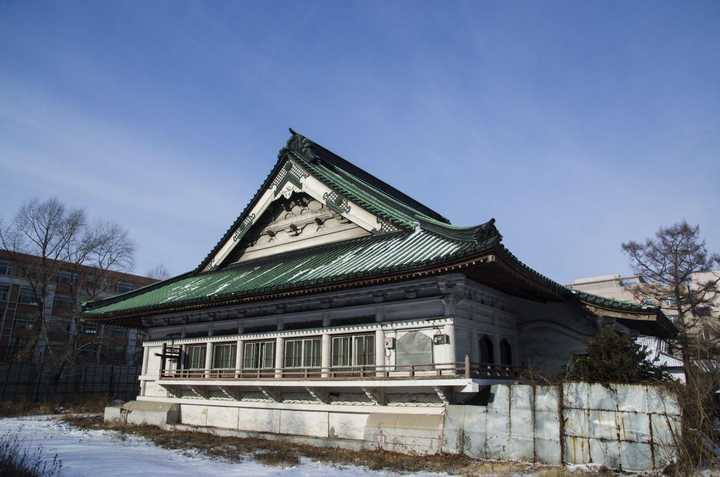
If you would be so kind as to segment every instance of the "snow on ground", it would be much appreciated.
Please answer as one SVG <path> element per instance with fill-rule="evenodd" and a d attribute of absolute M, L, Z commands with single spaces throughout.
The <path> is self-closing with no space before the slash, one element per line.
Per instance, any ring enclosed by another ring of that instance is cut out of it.
<path fill-rule="evenodd" d="M 278 476 L 289 477 L 331 477 L 337 475 L 345 477 L 358 477 L 423 476 L 428 477 L 441 475 L 428 473 L 412 474 L 400 474 L 382 471 L 375 471 L 353 466 L 335 466 L 302 459 L 300 465 L 288 468 L 262 465 L 250 459 L 237 463 L 230 463 L 200 455 L 190 455 L 185 452 L 160 448 L 143 438 L 132 436 L 121 438 L 119 433 L 111 431 L 83 431 L 47 417 L 0 418 L 0 437 L 9 433 L 16 433 L 25 446 L 34 448 L 40 446 L 45 450 L 45 455 L 51 459 L 55 453 L 63 463 L 63 477 L 121 477 L 128 476 L 179 477 L 183 476 L 262 477 Z"/>

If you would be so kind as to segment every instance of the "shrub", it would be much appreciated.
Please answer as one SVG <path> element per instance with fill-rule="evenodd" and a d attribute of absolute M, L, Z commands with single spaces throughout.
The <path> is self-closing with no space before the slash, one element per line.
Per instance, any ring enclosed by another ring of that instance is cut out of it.
<path fill-rule="evenodd" d="M 574 358 L 566 370 L 566 380 L 581 381 L 593 383 L 619 383 L 628 384 L 669 381 L 670 377 L 665 371 L 648 360 L 649 352 L 642 346 L 637 343 L 630 336 L 618 332 L 609 326 L 603 326 L 598 334 L 587 340 L 587 353 Z"/>
<path fill-rule="evenodd" d="M 0 437 L 0 475 L 4 477 L 56 477 L 60 476 L 62 465 L 56 454 L 49 458 L 39 446 L 33 450 L 28 449 L 18 437 L 17 435 L 8 433 Z"/>

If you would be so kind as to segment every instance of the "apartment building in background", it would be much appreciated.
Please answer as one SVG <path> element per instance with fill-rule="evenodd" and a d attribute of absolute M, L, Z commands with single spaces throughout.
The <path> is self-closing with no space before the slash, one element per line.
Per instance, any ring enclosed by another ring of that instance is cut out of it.
<path fill-rule="evenodd" d="M 39 329 L 37 304 L 31 284 L 20 272 L 21 268 L 39 261 L 39 257 L 0 250 L 0 362 L 7 362 L 20 358 L 21 354 L 26 353 Z M 137 330 L 82 320 L 78 331 L 81 360 L 87 364 L 136 364 L 142 355 L 141 340 Z M 72 317 L 74 304 L 73 294 L 81 275 L 93 276 L 89 267 L 76 268 L 73 264 L 56 263 L 53 268 L 59 270 L 48 291 L 45 303 L 48 319 L 48 343 L 54 349 L 61 349 L 73 327 Z M 107 297 L 123 294 L 153 283 L 158 280 L 136 275 L 112 271 L 105 275 L 106 284 L 100 296 Z M 37 354 L 37 350 L 32 350 L 32 354 Z"/>

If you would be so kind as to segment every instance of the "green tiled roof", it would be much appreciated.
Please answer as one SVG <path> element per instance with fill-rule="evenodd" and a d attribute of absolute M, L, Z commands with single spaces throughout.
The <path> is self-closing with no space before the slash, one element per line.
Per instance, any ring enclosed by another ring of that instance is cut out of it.
<path fill-rule="evenodd" d="M 346 283 L 361 279 L 371 279 L 418 272 L 424 272 L 470 261 L 485 254 L 495 254 L 519 275 L 545 289 L 556 299 L 573 299 L 611 309 L 633 313 L 653 313 L 647 307 L 608 299 L 566 288 L 524 264 L 502 245 L 502 237 L 491 220 L 479 226 L 465 228 L 453 226 L 441 215 L 324 148 L 294 132 L 288 143 L 280 152 L 278 160 L 270 173 L 245 209 L 213 249 L 194 271 L 120 296 L 87 304 L 84 311 L 88 316 L 113 317 L 180 309 L 187 307 L 233 303 L 239 300 Z M 329 188 L 371 213 L 395 226 L 394 231 L 271 256 L 237 264 L 223 265 L 213 271 L 202 271 L 224 243 L 228 241 L 288 160 L 293 160 Z"/>
<path fill-rule="evenodd" d="M 500 237 L 491 221 L 473 229 L 475 233 L 468 233 L 463 239 L 453 238 L 419 228 L 412 232 L 401 232 L 370 236 L 247 262 L 211 272 L 187 275 L 119 297 L 90 305 L 86 313 L 90 315 L 101 315 L 134 310 L 228 300 L 238 296 L 271 293 L 289 289 L 385 274 L 401 271 L 409 271 L 430 265 L 448 262 L 489 249 L 499 242 Z"/>

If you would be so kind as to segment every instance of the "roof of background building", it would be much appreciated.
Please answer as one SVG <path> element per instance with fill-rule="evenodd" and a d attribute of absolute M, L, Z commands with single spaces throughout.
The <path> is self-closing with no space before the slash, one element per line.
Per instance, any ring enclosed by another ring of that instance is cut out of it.
<path fill-rule="evenodd" d="M 10 262 L 18 264 L 28 264 L 40 262 L 41 257 L 34 255 L 18 252 L 0 249 L 0 261 L 6 262 Z M 138 285 L 145 285 L 158 282 L 158 279 L 117 270 L 110 270 L 108 273 L 115 279 L 126 281 Z M 61 271 L 76 271 L 76 269 L 85 270 L 92 270 L 93 267 L 86 265 L 79 265 L 69 262 L 59 260 L 45 259 L 54 263 L 54 266 Z"/>

